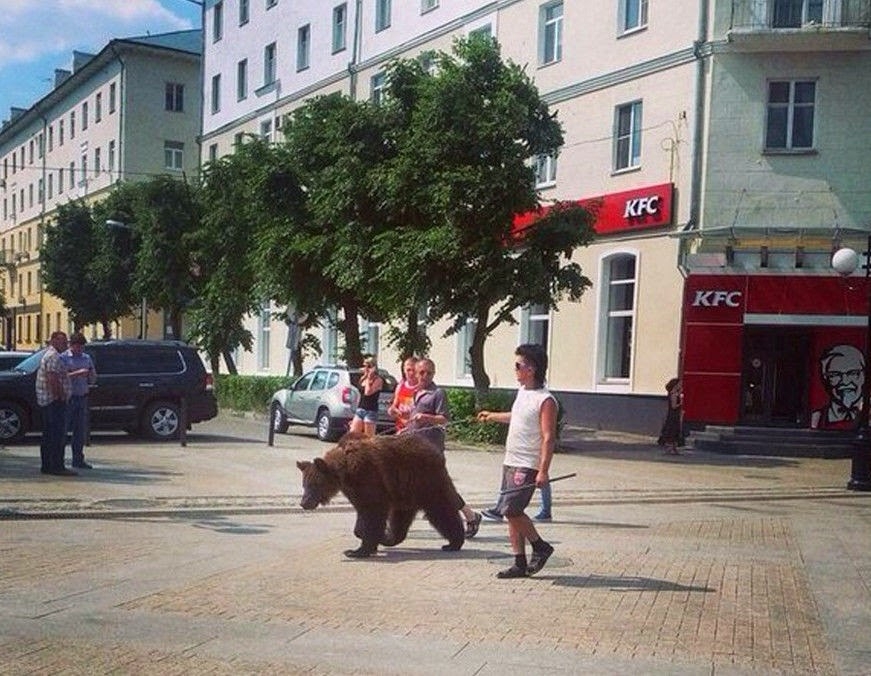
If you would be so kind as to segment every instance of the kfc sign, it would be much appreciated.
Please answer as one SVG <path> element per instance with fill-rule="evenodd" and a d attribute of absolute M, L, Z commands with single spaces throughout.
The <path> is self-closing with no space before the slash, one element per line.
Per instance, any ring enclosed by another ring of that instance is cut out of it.
<path fill-rule="evenodd" d="M 638 189 L 578 200 L 577 203 L 590 211 L 594 217 L 593 229 L 600 235 L 659 227 L 671 225 L 673 221 L 673 209 L 674 187 L 670 182 Z M 514 219 L 512 229 L 515 236 L 521 236 L 522 232 L 548 211 L 549 207 L 543 206 L 537 210 L 517 215 Z"/>
<path fill-rule="evenodd" d="M 692 305 L 694 307 L 722 307 L 722 306 L 734 308 L 740 307 L 740 303 L 742 295 L 742 291 L 706 290 L 696 290 Z"/>
<path fill-rule="evenodd" d="M 623 218 L 626 219 L 642 217 L 645 215 L 655 216 L 659 213 L 660 198 L 657 194 L 652 196 L 626 200 Z"/>

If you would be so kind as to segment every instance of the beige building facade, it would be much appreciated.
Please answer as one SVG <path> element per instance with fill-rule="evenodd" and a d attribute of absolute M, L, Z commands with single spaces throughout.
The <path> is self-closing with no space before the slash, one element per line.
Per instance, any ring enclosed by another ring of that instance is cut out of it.
<path fill-rule="evenodd" d="M 0 263 L 3 269 L 0 282 L 7 312 L 3 320 L 3 342 L 8 349 L 37 349 L 54 330 L 71 330 L 68 314 L 61 301 L 43 290 L 38 251 L 58 205 L 80 199 L 90 203 L 103 199 L 117 180 L 136 180 L 164 173 L 176 176 L 195 175 L 199 165 L 200 77 L 201 31 L 197 30 L 113 40 L 97 54 L 74 53 L 71 70 L 56 70 L 52 90 L 28 109 L 13 109 L 0 130 Z M 141 317 L 115 326 L 116 337 L 137 336 L 141 331 Z M 148 336 L 162 337 L 164 323 L 158 312 L 148 315 Z"/>
<path fill-rule="evenodd" d="M 486 367 L 495 387 L 514 387 L 512 349 L 522 341 L 543 342 L 550 357 L 549 385 L 559 394 L 572 423 L 655 434 L 664 413 L 664 383 L 678 373 L 686 379 L 688 417 L 693 424 L 719 422 L 796 425 L 808 420 L 818 351 L 785 349 L 794 333 L 803 346 L 828 341 L 794 329 L 811 321 L 793 306 L 768 303 L 773 294 L 801 298 L 809 278 L 819 289 L 838 281 L 829 261 L 835 244 L 861 244 L 871 221 L 871 195 L 863 160 L 868 151 L 869 33 L 869 0 L 712 0 L 656 2 L 622 0 L 594 3 L 553 0 L 304 2 L 208 0 L 205 10 L 203 161 L 231 152 L 240 132 L 272 135 L 281 116 L 315 94 L 339 91 L 358 98 L 379 98 L 385 64 L 393 57 L 414 57 L 429 49 L 449 49 L 452 39 L 480 30 L 498 40 L 504 57 L 524 66 L 565 128 L 565 144 L 557 158 L 538 158 L 540 199 L 596 200 L 605 206 L 596 221 L 597 240 L 573 255 L 594 285 L 579 303 L 562 302 L 554 313 L 527 308 L 517 313 L 517 325 L 498 329 L 487 342 Z M 285 373 L 288 367 L 287 329 L 265 310 L 248 324 L 255 337 L 255 351 L 237 355 L 242 372 Z M 448 321 L 428 328 L 440 384 L 471 386 L 466 357 L 467 331 L 445 338 Z M 396 356 L 384 342 L 385 328 L 360 321 L 370 349 L 385 367 L 398 374 Z M 317 334 L 324 349 L 321 362 L 341 361 L 341 340 L 327 318 Z M 835 307 L 816 307 L 834 326 L 854 326 L 858 319 Z M 777 410 L 787 390 L 801 393 L 786 413 Z M 732 309 L 741 317 L 725 326 L 713 310 Z M 770 374 L 802 373 L 796 383 Z M 250 80 L 244 93 L 238 79 L 244 71 Z M 756 305 L 733 308 L 749 297 Z M 783 355 L 803 361 L 800 369 Z"/>

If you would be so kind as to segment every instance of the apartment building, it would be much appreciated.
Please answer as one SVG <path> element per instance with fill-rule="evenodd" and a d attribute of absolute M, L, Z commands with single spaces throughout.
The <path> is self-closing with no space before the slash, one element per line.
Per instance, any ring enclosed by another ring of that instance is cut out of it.
<path fill-rule="evenodd" d="M 201 117 L 200 63 L 203 32 L 193 30 L 111 40 L 98 54 L 73 53 L 72 69 L 56 69 L 52 91 L 27 109 L 13 109 L 0 129 L 0 268 L 0 286 L 7 310 L 4 320 L 3 341 L 8 348 L 33 349 L 42 345 L 53 330 L 70 330 L 68 315 L 61 301 L 44 291 L 40 276 L 39 247 L 59 205 L 79 198 L 91 203 L 104 197 L 116 181 L 141 179 L 164 173 L 179 176 L 196 173 L 199 163 L 198 135 Z M 151 313 L 148 336 L 161 337 L 164 323 L 158 313 Z M 136 335 L 143 329 L 131 321 L 118 326 L 118 335 Z"/>
<path fill-rule="evenodd" d="M 861 157 L 867 153 L 869 116 L 861 114 L 868 94 L 868 0 L 700 0 L 696 2 L 631 0 L 583 3 L 566 0 L 364 0 L 355 3 L 275 0 L 208 0 L 205 10 L 203 161 L 229 153 L 242 132 L 272 137 L 282 116 L 314 94 L 341 91 L 355 98 L 380 98 L 388 60 L 450 47 L 453 38 L 481 31 L 497 39 L 506 58 L 523 65 L 565 127 L 565 145 L 558 157 L 535 160 L 541 199 L 594 200 L 598 206 L 595 243 L 573 255 L 594 284 L 580 303 L 563 303 L 554 313 L 530 306 L 517 314 L 517 326 L 502 328 L 488 340 L 486 366 L 495 387 L 513 387 L 512 350 L 519 342 L 541 341 L 550 356 L 549 386 L 559 394 L 569 422 L 655 434 L 664 411 L 664 383 L 678 373 L 685 378 L 688 421 L 808 424 L 820 395 L 818 361 L 831 340 L 857 342 L 864 289 L 849 292 L 830 266 L 832 247 L 868 233 L 871 195 L 863 182 Z M 244 373 L 284 373 L 287 368 L 286 329 L 265 310 L 248 325 L 256 337 L 254 353 L 237 355 Z M 446 324 L 429 327 L 441 385 L 471 385 L 467 355 L 470 331 L 443 338 Z M 368 347 L 387 368 L 397 371 L 396 356 L 384 345 L 382 327 L 364 322 Z M 320 334 L 325 361 L 341 360 L 340 339 L 328 317 Z M 787 416 L 781 410 L 785 391 L 799 393 Z M 802 304 L 811 286 L 821 301 Z"/>

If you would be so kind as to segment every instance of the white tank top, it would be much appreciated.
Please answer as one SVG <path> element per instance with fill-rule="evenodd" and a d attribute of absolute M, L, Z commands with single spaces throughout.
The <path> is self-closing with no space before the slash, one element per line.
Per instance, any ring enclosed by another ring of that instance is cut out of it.
<path fill-rule="evenodd" d="M 545 401 L 549 399 L 555 399 L 547 389 L 543 387 L 539 389 L 519 389 L 511 410 L 511 416 L 506 443 L 506 449 L 504 465 L 534 469 L 538 469 L 539 465 L 542 439 L 540 423 L 540 410 Z"/>

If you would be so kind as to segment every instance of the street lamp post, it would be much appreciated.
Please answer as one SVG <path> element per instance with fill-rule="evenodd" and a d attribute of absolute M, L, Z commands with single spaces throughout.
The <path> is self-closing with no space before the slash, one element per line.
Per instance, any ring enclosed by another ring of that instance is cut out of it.
<path fill-rule="evenodd" d="M 147 314 L 148 310 L 146 297 L 144 295 L 141 300 L 140 315 L 140 331 L 139 338 L 143 339 L 147 338 Z M 116 228 L 132 231 L 134 230 L 132 226 L 126 223 L 111 219 L 105 220 L 105 225 L 110 228 Z"/>
<path fill-rule="evenodd" d="M 866 311 L 866 325 L 864 355 L 865 360 L 861 410 L 859 415 L 858 428 L 851 459 L 851 476 L 847 484 L 848 489 L 858 491 L 871 491 L 871 429 L 869 429 L 869 402 L 871 391 L 871 377 L 869 377 L 869 361 L 871 361 L 871 235 L 869 235 L 866 249 L 864 253 L 865 286 L 867 306 Z M 837 250 L 832 257 L 832 267 L 843 276 L 851 275 L 859 266 L 860 254 L 853 249 L 845 247 Z"/>

